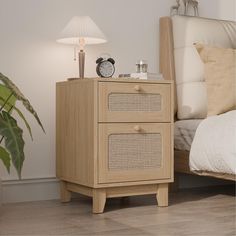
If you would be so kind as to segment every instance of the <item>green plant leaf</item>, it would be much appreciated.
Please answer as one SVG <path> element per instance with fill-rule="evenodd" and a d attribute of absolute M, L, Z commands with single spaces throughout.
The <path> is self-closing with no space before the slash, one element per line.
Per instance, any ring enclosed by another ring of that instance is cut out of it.
<path fill-rule="evenodd" d="M 36 112 L 32 106 L 29 101 L 21 92 L 15 84 L 8 78 L 1 73 L 0 74 L 0 79 L 10 91 L 12 91 L 14 95 L 18 100 L 22 101 L 23 104 L 28 111 L 33 115 L 44 132 L 45 133 L 44 127 L 43 126 Z"/>
<path fill-rule="evenodd" d="M 29 133 L 32 140 L 33 142 L 33 138 L 31 128 L 29 124 L 23 114 L 18 108 L 14 106 L 13 108 L 18 114 L 22 119 L 24 121 L 25 125 L 28 130 Z"/>
<path fill-rule="evenodd" d="M 25 124 L 26 128 L 27 128 L 29 133 L 32 140 L 33 142 L 33 138 L 31 128 L 29 124 L 23 114 L 17 107 L 13 106 L 10 105 L 12 104 L 6 103 L 6 105 L 10 107 L 11 110 L 15 110 L 20 117 L 21 119 L 22 117 L 22 119 Z M 4 100 L 2 99 L 4 98 L 0 97 L 0 101 Z"/>
<path fill-rule="evenodd" d="M 4 111 L 3 110 L 1 115 L 0 113 L 0 135 L 4 136 L 6 150 L 7 149 L 11 155 L 12 162 L 17 171 L 18 176 L 21 180 L 21 172 L 23 164 L 25 158 L 24 153 L 24 141 L 22 136 L 23 132 L 21 128 L 19 128 L 16 121 L 11 115 Z"/>
<path fill-rule="evenodd" d="M 3 106 L 4 104 L 4 108 L 7 112 L 8 111 L 10 110 L 13 105 L 14 107 L 16 100 L 16 98 L 12 93 L 5 85 L 1 84 L 0 85 L 0 95 L 1 99 L 0 102 L 0 106 Z M 7 101 L 7 104 L 4 103 Z M 8 97 L 11 96 L 10 98 Z M 8 98 L 8 102 L 7 100 Z"/>
<path fill-rule="evenodd" d="M 0 158 L 2 161 L 8 172 L 9 174 L 10 172 L 10 164 L 11 162 L 10 155 L 4 148 L 0 146 Z"/>

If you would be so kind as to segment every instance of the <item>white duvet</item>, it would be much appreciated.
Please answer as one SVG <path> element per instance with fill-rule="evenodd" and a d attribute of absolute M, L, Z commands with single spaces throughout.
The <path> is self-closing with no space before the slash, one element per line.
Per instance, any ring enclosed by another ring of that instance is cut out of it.
<path fill-rule="evenodd" d="M 190 169 L 193 171 L 208 171 L 220 173 L 236 174 L 236 111 L 234 110 L 217 116 L 213 116 L 206 119 L 201 122 L 197 129 L 193 142 L 191 146 L 190 155 Z"/>

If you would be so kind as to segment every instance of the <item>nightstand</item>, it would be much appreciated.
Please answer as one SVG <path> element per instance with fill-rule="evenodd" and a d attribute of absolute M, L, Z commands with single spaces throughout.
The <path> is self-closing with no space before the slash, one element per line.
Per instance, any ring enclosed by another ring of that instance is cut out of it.
<path fill-rule="evenodd" d="M 118 79 L 107 79 L 95 78 L 93 79 L 83 79 L 57 83 L 56 88 L 56 143 L 57 175 L 61 183 L 61 202 L 70 202 L 71 192 L 76 192 L 93 197 L 93 213 L 102 213 L 107 198 L 149 194 L 155 193 L 159 206 L 168 206 L 168 183 L 173 182 L 173 86 L 171 81 L 165 80 L 158 80 Z"/>

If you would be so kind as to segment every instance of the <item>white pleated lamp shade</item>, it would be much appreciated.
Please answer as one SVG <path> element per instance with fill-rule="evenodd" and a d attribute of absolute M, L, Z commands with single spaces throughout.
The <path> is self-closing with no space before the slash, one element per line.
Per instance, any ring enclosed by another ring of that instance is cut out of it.
<path fill-rule="evenodd" d="M 99 28 L 89 16 L 74 16 L 65 27 L 62 31 L 57 42 L 67 44 L 78 45 L 80 39 L 83 39 L 85 44 L 98 44 L 107 42 L 105 35 L 102 32 Z"/>

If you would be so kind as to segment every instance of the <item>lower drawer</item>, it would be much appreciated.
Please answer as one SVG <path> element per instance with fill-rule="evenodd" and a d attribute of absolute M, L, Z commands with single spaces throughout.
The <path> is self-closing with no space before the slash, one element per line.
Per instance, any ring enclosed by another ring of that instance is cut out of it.
<path fill-rule="evenodd" d="M 129 181 L 140 181 L 171 178 L 172 170 L 172 156 L 171 123 L 114 123 L 112 124 L 99 124 L 99 136 L 98 145 L 99 149 L 98 158 L 98 183 L 111 183 Z"/>

